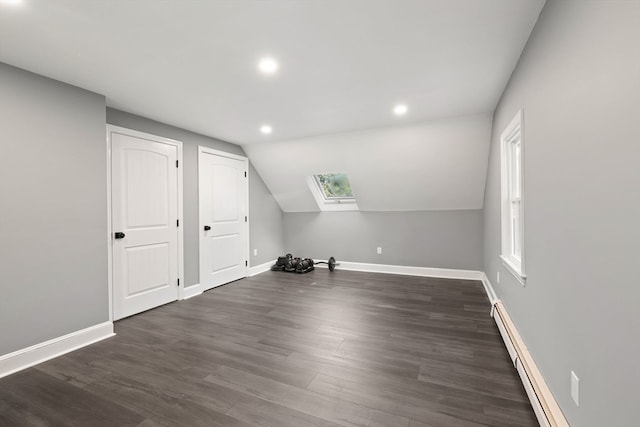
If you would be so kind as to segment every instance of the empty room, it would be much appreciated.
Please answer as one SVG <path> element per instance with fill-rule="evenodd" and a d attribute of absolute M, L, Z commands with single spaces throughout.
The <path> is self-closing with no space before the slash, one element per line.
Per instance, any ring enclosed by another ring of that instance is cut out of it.
<path fill-rule="evenodd" d="M 0 0 L 0 427 L 65 426 L 274 426 L 470 427 L 474 426 L 637 427 L 640 423 L 640 282 L 640 0 L 83 0 Z"/>

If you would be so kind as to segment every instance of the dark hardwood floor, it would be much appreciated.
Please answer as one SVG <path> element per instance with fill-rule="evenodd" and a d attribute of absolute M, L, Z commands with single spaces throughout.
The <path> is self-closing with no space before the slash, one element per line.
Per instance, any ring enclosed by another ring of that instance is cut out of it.
<path fill-rule="evenodd" d="M 531 426 L 538 425 L 521 384 L 489 314 L 490 306 L 480 282 L 440 279 L 319 269 L 305 275 L 269 272 L 217 288 L 195 298 L 167 305 L 115 323 L 116 336 L 0 380 L 0 426 L 138 426 L 143 427 L 166 426 L 367 426 L 402 427 Z"/>

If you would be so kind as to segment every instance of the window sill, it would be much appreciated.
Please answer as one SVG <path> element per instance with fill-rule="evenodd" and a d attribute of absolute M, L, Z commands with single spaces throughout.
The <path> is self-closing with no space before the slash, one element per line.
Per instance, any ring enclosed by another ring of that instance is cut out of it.
<path fill-rule="evenodd" d="M 357 204 L 352 202 L 350 203 L 346 203 L 327 202 L 318 205 L 321 211 L 358 211 L 359 209 Z"/>
<path fill-rule="evenodd" d="M 500 258 L 503 264 L 506 268 L 518 281 L 524 287 L 526 283 L 526 275 L 517 268 L 512 261 L 508 258 L 500 254 Z"/>

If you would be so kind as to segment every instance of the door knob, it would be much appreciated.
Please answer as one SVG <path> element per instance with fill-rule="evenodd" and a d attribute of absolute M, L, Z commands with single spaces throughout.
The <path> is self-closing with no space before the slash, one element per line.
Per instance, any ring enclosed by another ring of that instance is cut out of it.
<path fill-rule="evenodd" d="M 117 232 L 114 234 L 114 238 L 117 239 L 121 239 L 125 237 L 125 233 L 121 232 Z"/>
<path fill-rule="evenodd" d="M 205 225 L 204 228 L 205 231 L 207 231 L 211 230 L 211 227 L 207 225 Z"/>

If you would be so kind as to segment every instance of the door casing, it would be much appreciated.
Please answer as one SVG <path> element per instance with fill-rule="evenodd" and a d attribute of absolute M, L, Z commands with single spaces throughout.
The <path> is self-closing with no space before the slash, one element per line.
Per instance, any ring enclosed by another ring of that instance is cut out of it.
<path fill-rule="evenodd" d="M 245 261 L 248 263 L 250 252 L 249 219 L 248 221 L 250 209 L 249 202 L 249 163 L 247 157 L 209 148 L 202 146 L 198 146 L 198 180 L 200 183 L 201 177 L 202 163 L 203 155 L 213 155 L 238 160 L 244 163 L 245 170 L 247 175 L 245 182 L 245 201 L 247 221 L 244 223 L 245 244 Z M 199 197 L 199 204 L 198 208 L 199 216 L 199 251 L 202 251 L 201 238 L 202 240 L 201 227 L 203 224 L 202 218 L 200 218 L 201 206 L 201 201 Z M 248 276 L 249 266 L 245 265 L 243 278 Z M 199 291 L 201 292 L 205 290 L 205 289 L 202 283 L 202 278 L 200 278 Z M 201 264 L 203 254 L 199 253 L 199 261 Z M 200 265 L 199 270 L 199 274 L 201 274 L 202 267 Z"/>
<path fill-rule="evenodd" d="M 130 129 L 118 126 L 107 124 L 106 127 L 107 173 L 107 219 L 108 271 L 108 289 L 109 311 L 109 321 L 113 322 L 114 318 L 113 305 L 113 236 L 114 231 L 112 224 L 112 152 L 111 133 L 118 133 L 148 140 L 176 146 L 177 150 L 178 167 L 177 176 L 178 219 L 180 223 L 178 230 L 178 277 L 180 281 L 178 288 L 178 300 L 184 299 L 184 243 L 183 198 L 183 157 L 182 142 L 175 140 Z"/>

